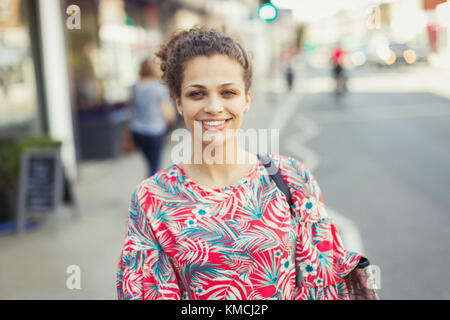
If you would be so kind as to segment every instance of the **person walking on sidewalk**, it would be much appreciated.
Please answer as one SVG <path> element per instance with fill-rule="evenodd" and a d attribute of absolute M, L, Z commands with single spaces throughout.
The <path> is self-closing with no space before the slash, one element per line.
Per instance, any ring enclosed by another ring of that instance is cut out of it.
<path fill-rule="evenodd" d="M 157 55 L 160 59 L 163 77 L 191 135 L 193 150 L 191 159 L 173 164 L 140 183 L 133 192 L 128 213 L 126 236 L 119 258 L 116 287 L 119 299 L 309 299 L 347 299 L 349 294 L 344 277 L 356 268 L 362 256 L 344 249 L 335 225 L 327 218 L 319 186 L 307 167 L 299 161 L 287 156 L 271 154 L 273 161 L 278 167 L 292 194 L 292 207 L 288 204 L 283 193 L 270 179 L 263 164 L 238 144 L 236 132 L 241 126 L 245 114 L 249 112 L 251 102 L 252 62 L 241 44 L 226 34 L 210 29 L 194 28 L 175 33 Z M 208 149 L 211 153 L 227 155 L 227 161 L 194 161 L 196 156 L 207 154 Z M 291 207 L 296 217 L 291 216 Z"/>
<path fill-rule="evenodd" d="M 331 60 L 333 75 L 336 85 L 335 92 L 337 96 L 339 96 L 346 92 L 347 88 L 346 83 L 347 79 L 346 78 L 346 73 L 344 67 L 344 62 L 345 52 L 339 44 L 332 50 Z"/>
<path fill-rule="evenodd" d="M 286 68 L 285 73 L 286 80 L 288 88 L 288 91 L 292 91 L 293 86 L 295 77 L 294 68 L 293 70 L 292 62 L 289 62 Z"/>
<path fill-rule="evenodd" d="M 151 176 L 157 172 L 160 168 L 160 161 L 166 133 L 168 129 L 168 125 L 172 124 L 176 119 L 176 113 L 169 96 L 166 86 L 162 84 L 158 81 L 156 65 L 149 59 L 145 59 L 141 64 L 139 73 L 140 79 L 136 84 L 132 86 L 132 103 L 133 107 L 131 127 L 134 143 L 143 154 L 145 158 L 147 166 L 147 176 Z"/>

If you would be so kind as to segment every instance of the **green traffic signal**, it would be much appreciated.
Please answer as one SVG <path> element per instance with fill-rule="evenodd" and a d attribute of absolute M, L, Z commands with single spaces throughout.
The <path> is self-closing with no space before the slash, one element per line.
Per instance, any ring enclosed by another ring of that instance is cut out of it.
<path fill-rule="evenodd" d="M 273 4 L 269 3 L 265 3 L 261 5 L 258 10 L 258 16 L 262 19 L 266 21 L 271 21 L 275 20 L 278 14 L 278 10 L 277 9 Z"/>

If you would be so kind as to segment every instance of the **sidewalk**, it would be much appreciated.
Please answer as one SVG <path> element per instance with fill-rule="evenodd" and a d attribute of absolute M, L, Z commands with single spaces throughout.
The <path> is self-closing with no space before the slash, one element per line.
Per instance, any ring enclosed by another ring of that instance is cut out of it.
<path fill-rule="evenodd" d="M 70 208 L 64 207 L 60 210 L 59 232 L 53 236 L 50 232 L 50 223 L 46 222 L 38 229 L 27 233 L 20 237 L 16 235 L 0 235 L 0 299 L 116 299 L 115 280 L 119 255 L 124 239 L 128 206 L 132 191 L 143 180 L 146 170 L 144 161 L 140 154 L 136 153 L 116 159 L 104 161 L 93 161 L 82 163 L 80 170 L 80 177 L 76 189 L 81 217 L 80 219 L 73 219 Z M 269 128 L 269 123 L 277 109 L 277 100 L 268 101 L 266 90 L 281 92 L 285 89 L 282 79 L 277 78 L 254 83 L 253 96 L 250 112 L 245 116 L 243 128 Z M 67 290 L 66 282 L 71 274 L 66 273 L 67 267 L 73 265 L 79 266 L 81 273 L 81 289 Z M 170 155 L 171 144 L 167 144 L 163 152 L 162 167 L 171 166 Z"/>

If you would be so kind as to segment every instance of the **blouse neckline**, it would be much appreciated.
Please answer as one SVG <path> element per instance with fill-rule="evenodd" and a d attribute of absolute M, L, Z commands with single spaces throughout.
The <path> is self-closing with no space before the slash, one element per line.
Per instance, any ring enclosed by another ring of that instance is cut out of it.
<path fill-rule="evenodd" d="M 255 174 L 257 172 L 258 168 L 261 164 L 259 161 L 253 165 L 253 166 L 246 175 L 236 182 L 231 185 L 219 188 L 212 188 L 200 185 L 189 177 L 181 166 L 181 163 L 177 163 L 175 166 L 178 170 L 178 171 L 181 176 L 181 180 L 183 183 L 201 191 L 205 191 L 211 193 L 221 193 L 229 191 L 234 190 L 248 184 L 251 179 Z"/>

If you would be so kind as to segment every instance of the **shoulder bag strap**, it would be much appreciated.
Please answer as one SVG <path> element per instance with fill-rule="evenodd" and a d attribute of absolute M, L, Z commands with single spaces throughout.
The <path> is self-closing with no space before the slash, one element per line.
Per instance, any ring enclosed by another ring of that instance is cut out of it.
<path fill-rule="evenodd" d="M 292 205 L 291 194 L 289 189 L 278 168 L 273 161 L 271 157 L 267 154 L 258 154 L 258 158 L 265 167 L 268 173 L 271 178 L 275 183 L 280 190 L 285 194 L 287 201 L 291 209 L 291 214 L 294 218 L 296 216 L 295 215 L 292 209 Z"/>
<path fill-rule="evenodd" d="M 278 168 L 274 163 L 271 157 L 267 154 L 258 154 L 258 159 L 262 162 L 266 169 L 269 175 L 276 184 L 279 189 L 285 194 L 287 201 L 289 205 L 292 218 L 295 218 L 295 214 L 292 208 L 292 204 L 291 195 L 290 191 Z M 295 270 L 295 286 L 298 287 L 300 286 L 299 275 L 300 271 L 299 266 L 296 265 Z M 297 250 L 295 246 L 294 251 L 296 254 Z"/>

